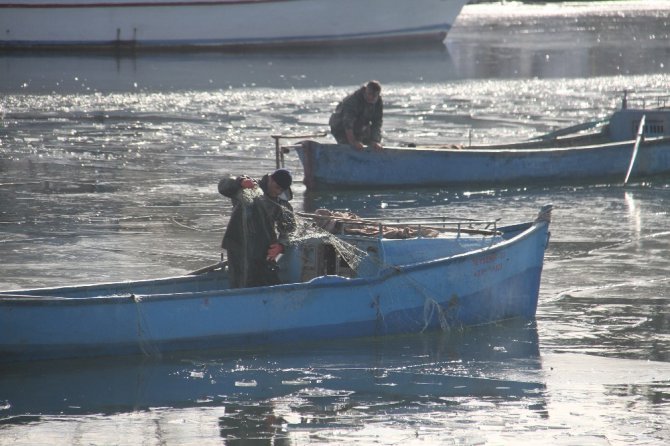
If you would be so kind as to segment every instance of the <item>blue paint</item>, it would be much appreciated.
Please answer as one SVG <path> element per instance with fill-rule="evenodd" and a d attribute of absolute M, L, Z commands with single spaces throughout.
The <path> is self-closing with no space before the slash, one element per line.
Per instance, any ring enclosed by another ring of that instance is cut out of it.
<path fill-rule="evenodd" d="M 631 177 L 640 178 L 670 174 L 670 109 L 645 110 L 624 109 L 614 113 L 609 124 L 598 133 L 560 139 L 494 146 L 462 148 L 412 148 L 388 147 L 379 153 L 369 148 L 360 152 L 348 145 L 324 144 L 309 142 L 295 148 L 304 168 L 304 182 L 309 189 L 372 187 L 435 186 L 469 186 L 473 185 L 504 186 L 515 184 L 587 182 L 614 181 L 623 183 L 633 150 L 635 135 L 631 131 L 644 113 L 653 123 L 645 126 L 646 139 L 641 145 Z"/>
<path fill-rule="evenodd" d="M 293 283 L 259 288 L 229 289 L 225 270 L 212 271 L 206 274 L 140 281 L 0 292 L 0 362 L 53 358 L 140 354 L 154 354 L 185 349 L 246 347 L 254 345 L 409 333 L 490 323 L 513 318 L 534 319 L 536 309 L 544 252 L 547 243 L 549 222 L 544 217 L 533 222 L 499 229 L 501 236 L 459 233 L 449 238 L 416 238 L 393 240 L 362 236 L 339 236 L 351 243 L 376 247 L 378 259 L 350 278 L 325 275 L 300 282 L 304 270 L 286 271 L 287 277 L 294 276 Z M 295 259 L 305 257 L 298 247 L 286 251 L 287 268 L 300 264 Z"/>

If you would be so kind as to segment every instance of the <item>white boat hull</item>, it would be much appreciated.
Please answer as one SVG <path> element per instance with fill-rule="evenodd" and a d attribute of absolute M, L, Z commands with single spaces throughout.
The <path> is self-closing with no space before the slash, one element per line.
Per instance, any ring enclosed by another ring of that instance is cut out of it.
<path fill-rule="evenodd" d="M 1 0 L 0 5 L 0 48 L 61 47 L 99 47 L 130 46 L 139 48 L 238 47 L 280 47 L 343 44 L 362 42 L 374 43 L 423 40 L 442 41 L 467 0 L 174 0 L 108 0 L 101 2 L 90 0 L 75 2 L 71 0 Z"/>

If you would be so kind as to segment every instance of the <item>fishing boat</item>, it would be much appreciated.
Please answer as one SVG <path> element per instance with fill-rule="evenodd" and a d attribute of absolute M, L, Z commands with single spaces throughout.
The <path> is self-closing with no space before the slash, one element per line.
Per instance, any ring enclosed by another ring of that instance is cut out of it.
<path fill-rule="evenodd" d="M 443 41 L 467 0 L 138 0 L 107 0 L 103 2 L 94 0 L 0 0 L 0 48 L 70 48 L 161 49 L 227 48 L 235 49 L 312 46 L 374 44 Z"/>
<path fill-rule="evenodd" d="M 6 291 L 0 292 L 0 362 L 13 362 L 40 359 L 148 354 L 155 355 L 173 351 L 212 348 L 234 349 L 271 344 L 423 332 L 440 329 L 447 330 L 513 319 L 533 320 L 536 312 L 544 252 L 548 243 L 551 205 L 545 205 L 533 221 L 500 227 L 497 220 L 422 218 L 382 222 L 322 211 L 301 217 L 305 229 L 295 243 L 290 243 L 278 265 L 282 283 L 274 286 L 231 289 L 225 263 L 213 265 L 183 276 L 146 280 Z"/>
<path fill-rule="evenodd" d="M 321 143 L 311 140 L 287 147 L 276 146 L 278 163 L 283 163 L 285 154 L 292 149 L 297 153 L 303 167 L 305 184 L 308 189 L 377 188 L 418 186 L 468 187 L 472 186 L 501 187 L 517 185 L 614 182 L 621 184 L 633 179 L 641 179 L 670 174 L 670 108 L 628 108 L 625 98 L 622 107 L 611 115 L 609 119 L 576 125 L 524 142 L 500 145 L 462 147 L 454 144 L 420 147 L 386 147 L 378 153 L 370 148 L 359 151 L 348 145 Z"/>

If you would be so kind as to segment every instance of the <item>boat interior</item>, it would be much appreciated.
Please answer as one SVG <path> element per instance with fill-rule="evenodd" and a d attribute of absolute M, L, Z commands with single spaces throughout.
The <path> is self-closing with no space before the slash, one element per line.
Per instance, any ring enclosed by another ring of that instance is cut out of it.
<path fill-rule="evenodd" d="M 665 105 L 670 99 L 666 98 L 657 98 L 655 108 L 648 107 L 646 103 L 640 103 L 638 107 L 630 107 L 625 93 L 619 110 L 614 111 L 610 117 L 594 121 L 579 124 L 558 130 L 523 142 L 500 145 L 485 145 L 471 146 L 470 148 L 483 150 L 492 149 L 507 149 L 511 150 L 574 147 L 604 144 L 635 140 L 642 117 L 645 116 L 645 124 L 643 130 L 643 136 L 647 139 L 670 138 L 670 106 Z M 464 148 L 460 146 L 446 145 L 428 146 L 425 148 Z"/>
<path fill-rule="evenodd" d="M 280 280 L 284 284 L 346 281 L 351 279 L 376 277 L 385 268 L 419 263 L 444 258 L 479 249 L 488 248 L 510 237 L 510 233 L 496 227 L 496 221 L 458 220 L 429 218 L 410 221 L 383 222 L 370 220 L 337 219 L 330 216 L 325 220 L 317 218 L 310 235 L 301 237 L 289 245 L 277 265 Z M 148 296 L 167 296 L 183 293 L 203 293 L 220 292 L 229 289 L 228 273 L 225 261 L 183 276 L 157 279 L 14 291 L 0 292 L 0 297 L 38 297 L 71 298 L 114 297 L 139 301 Z"/>
<path fill-rule="evenodd" d="M 667 98 L 657 98 L 656 108 L 649 108 L 645 102 L 641 103 L 639 107 L 630 107 L 626 91 L 624 93 L 620 109 L 616 110 L 609 118 L 576 125 L 544 135 L 533 141 L 536 147 L 562 147 L 611 143 L 635 140 L 642 117 L 646 116 L 643 131 L 644 138 L 670 138 L 670 108 L 666 104 Z M 545 145 L 537 146 L 538 142 Z"/>
<path fill-rule="evenodd" d="M 361 222 L 343 222 L 335 228 L 334 233 L 321 233 L 290 246 L 281 260 L 279 273 L 283 283 L 309 282 L 327 275 L 331 280 L 375 277 L 385 268 L 403 265 L 409 265 L 452 256 L 474 250 L 489 247 L 503 240 L 503 236 L 495 227 L 495 222 L 484 222 L 493 229 L 475 229 L 473 224 L 453 223 L 426 220 L 421 222 L 378 223 L 369 221 Z"/>

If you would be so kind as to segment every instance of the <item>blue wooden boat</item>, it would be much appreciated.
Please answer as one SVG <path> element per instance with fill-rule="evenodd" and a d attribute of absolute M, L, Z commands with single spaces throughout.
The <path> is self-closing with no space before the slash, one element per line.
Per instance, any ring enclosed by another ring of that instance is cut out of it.
<path fill-rule="evenodd" d="M 624 106 L 607 120 L 581 124 L 549 134 L 534 140 L 514 144 L 483 146 L 459 147 L 452 145 L 421 147 L 387 147 L 379 153 L 369 148 L 359 151 L 348 145 L 324 144 L 313 141 L 306 141 L 293 147 L 300 159 L 304 172 L 304 183 L 308 189 L 408 187 L 432 186 L 457 187 L 475 186 L 496 187 L 515 185 L 616 182 L 623 183 L 634 155 L 635 160 L 630 180 L 670 174 L 670 108 L 644 109 L 628 108 Z M 638 151 L 634 150 L 636 143 L 636 133 L 643 116 L 647 117 Z M 285 153 L 278 151 L 280 161 Z M 599 125 L 599 130 L 589 130 Z"/>
<path fill-rule="evenodd" d="M 547 204 L 533 221 L 499 228 L 495 221 L 447 220 L 398 221 L 394 223 L 311 216 L 317 224 L 326 218 L 330 229 L 337 234 L 303 236 L 299 243 L 290 245 L 280 263 L 283 285 L 240 289 L 230 289 L 226 268 L 209 268 L 183 276 L 148 280 L 8 291 L 0 292 L 0 361 L 138 354 L 158 355 L 163 352 L 197 349 L 246 347 L 267 344 L 410 333 L 491 323 L 514 318 L 533 319 L 536 311 L 544 251 L 547 245 L 551 206 Z M 388 239 L 389 229 L 397 238 Z M 358 254 L 353 257 L 347 254 L 353 250 Z"/>

